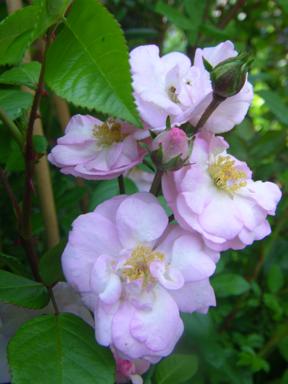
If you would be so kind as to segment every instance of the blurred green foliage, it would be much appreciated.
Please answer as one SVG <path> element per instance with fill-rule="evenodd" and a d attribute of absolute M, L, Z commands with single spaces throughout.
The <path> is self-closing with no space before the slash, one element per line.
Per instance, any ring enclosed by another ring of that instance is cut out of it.
<path fill-rule="evenodd" d="M 247 117 L 243 123 L 225 135 L 235 156 L 248 162 L 256 179 L 269 180 L 278 183 L 284 194 L 275 218 L 271 218 L 272 234 L 263 241 L 257 242 L 241 251 L 228 251 L 224 253 L 217 267 L 216 276 L 212 280 L 217 294 L 217 307 L 210 310 L 208 315 L 196 314 L 183 316 L 185 324 L 185 333 L 177 348 L 177 353 L 196 354 L 198 358 L 198 370 L 193 379 L 188 379 L 187 383 L 204 384 L 248 384 L 253 383 L 288 384 L 288 219 L 288 163 L 287 140 L 288 116 L 288 0 L 250 0 L 245 2 L 228 0 L 175 0 L 165 1 L 143 0 L 105 0 L 105 4 L 122 26 L 130 48 L 140 44 L 159 44 L 162 54 L 174 50 L 186 52 L 192 60 L 196 47 L 212 46 L 227 39 L 232 40 L 239 51 L 249 51 L 254 59 L 249 79 L 254 85 L 255 96 Z M 61 175 L 57 170 L 51 169 L 61 236 L 65 240 L 73 220 L 82 212 L 83 204 L 91 208 L 117 193 L 115 182 L 83 182 L 76 185 L 74 178 Z M 10 271 L 29 275 L 24 265 L 24 259 L 11 208 L 2 186 L 0 186 L 0 266 Z M 10 181 L 17 198 L 21 199 L 23 182 L 23 161 L 18 147 L 8 135 L 5 127 L 0 126 L 0 165 L 8 171 Z M 31 96 L 6 84 L 1 86 L 0 99 L 5 97 L 8 113 L 12 101 L 11 117 L 16 119 L 19 126 L 24 124 L 24 112 L 31 103 Z M 43 98 L 41 106 L 49 148 L 54 144 L 61 131 L 52 97 L 49 95 Z M 34 206 L 32 222 L 37 241 L 36 245 L 40 254 L 45 254 L 45 235 L 40 210 L 36 202 Z M 146 383 L 150 383 L 159 371 L 154 376 L 151 372 L 147 374 Z M 4 18 L 6 10 L 2 3 L 0 7 L 0 16 Z M 45 151 L 46 144 L 37 142 L 40 152 Z M 131 184 L 126 187 L 133 193 L 135 186 Z M 79 108 L 71 107 L 71 113 L 79 112 Z M 2 66 L 0 74 L 10 67 Z"/>

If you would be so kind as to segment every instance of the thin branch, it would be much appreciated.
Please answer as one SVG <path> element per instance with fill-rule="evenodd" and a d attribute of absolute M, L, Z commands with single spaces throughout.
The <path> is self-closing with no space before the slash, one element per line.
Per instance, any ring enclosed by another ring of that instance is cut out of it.
<path fill-rule="evenodd" d="M 0 107 L 0 118 L 5 126 L 7 127 L 22 151 L 23 149 L 23 137 L 21 133 L 16 125 L 9 117 L 4 110 Z"/>
<path fill-rule="evenodd" d="M 59 314 L 59 310 L 56 302 L 55 296 L 53 290 L 53 288 L 52 287 L 48 287 L 48 290 L 51 301 L 54 309 L 55 315 L 58 315 Z"/>
<path fill-rule="evenodd" d="M 158 170 L 157 170 L 155 175 L 150 189 L 150 193 L 155 194 L 153 195 L 158 196 L 161 185 L 161 180 L 163 173 L 162 171 Z"/>
<path fill-rule="evenodd" d="M 119 193 L 121 194 L 125 194 L 125 187 L 123 175 L 121 175 L 116 179 L 118 179 Z"/>
<path fill-rule="evenodd" d="M 26 134 L 26 143 L 24 156 L 25 160 L 25 178 L 24 193 L 22 213 L 20 231 L 26 253 L 28 259 L 34 276 L 36 280 L 41 281 L 41 277 L 39 273 L 38 264 L 38 257 L 34 246 L 31 222 L 32 206 L 32 196 L 34 191 L 33 186 L 33 178 L 35 166 L 35 161 L 36 159 L 33 147 L 33 137 L 34 123 L 37 117 L 38 113 L 37 113 L 44 88 L 44 78 L 46 57 L 47 49 L 50 43 L 50 33 L 46 41 L 46 45 L 37 88 L 34 98 L 29 118 L 28 126 Z"/>
<path fill-rule="evenodd" d="M 200 118 L 195 128 L 198 130 L 204 125 L 212 114 L 216 109 L 216 108 L 226 99 L 222 97 L 215 94 L 213 94 L 213 96 L 212 100 L 205 110 L 201 117 Z"/>
<path fill-rule="evenodd" d="M 48 37 L 46 43 L 46 47 L 44 52 L 44 56 L 39 77 L 37 90 L 36 91 L 33 102 L 29 118 L 28 126 L 26 134 L 25 161 L 25 183 L 23 205 L 22 229 L 22 233 L 23 237 L 28 239 L 32 237 L 31 220 L 32 203 L 33 187 L 33 177 L 35 166 L 35 153 L 33 147 L 33 135 L 34 123 L 37 117 L 37 113 L 40 103 L 41 97 L 43 93 L 44 87 L 44 78 L 46 59 L 46 55 L 47 49 L 50 43 L 50 37 Z"/>

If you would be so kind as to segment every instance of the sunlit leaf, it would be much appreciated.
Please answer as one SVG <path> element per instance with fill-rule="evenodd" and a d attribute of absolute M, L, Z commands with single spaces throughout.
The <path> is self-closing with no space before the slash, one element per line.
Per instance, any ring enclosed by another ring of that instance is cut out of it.
<path fill-rule="evenodd" d="M 131 76 L 129 71 L 128 52 L 123 34 L 118 24 L 110 13 L 96 0 L 76 0 L 67 18 L 64 29 L 60 32 L 48 53 L 46 80 L 55 93 L 76 105 L 93 109 L 127 120 L 136 125 L 140 125 L 137 111 L 132 98 Z"/>

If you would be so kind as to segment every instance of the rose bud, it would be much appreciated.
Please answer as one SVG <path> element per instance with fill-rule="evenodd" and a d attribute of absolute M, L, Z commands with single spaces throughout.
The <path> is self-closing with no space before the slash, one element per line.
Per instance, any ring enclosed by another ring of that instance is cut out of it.
<path fill-rule="evenodd" d="M 213 91 L 215 95 L 225 98 L 233 96 L 237 94 L 243 87 L 245 83 L 247 78 L 247 74 L 252 60 L 247 53 L 241 53 L 241 54 L 223 61 L 218 64 L 213 68 L 205 59 L 204 63 L 205 67 L 210 73 L 212 84 Z"/>
<path fill-rule="evenodd" d="M 181 128 L 174 127 L 160 134 L 153 140 L 151 148 L 152 148 L 151 157 L 158 169 L 165 171 L 166 170 L 175 170 L 180 168 L 184 165 L 188 158 L 190 154 L 190 149 L 189 140 L 185 132 Z"/>

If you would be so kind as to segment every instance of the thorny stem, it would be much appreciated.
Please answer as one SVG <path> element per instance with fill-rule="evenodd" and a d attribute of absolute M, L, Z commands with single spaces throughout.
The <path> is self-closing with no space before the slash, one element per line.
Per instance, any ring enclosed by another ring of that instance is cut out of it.
<path fill-rule="evenodd" d="M 29 235 L 26 240 L 23 236 L 23 227 L 20 226 L 20 234 L 22 246 L 25 250 L 34 277 L 37 281 L 42 282 L 42 279 L 39 273 L 38 262 L 38 258 L 34 248 L 30 218 L 32 207 L 32 203 L 33 183 L 32 178 L 35 165 L 34 160 L 35 162 L 33 147 L 33 135 L 34 123 L 37 117 L 37 113 L 44 87 L 44 79 L 46 55 L 47 50 L 50 44 L 54 29 L 48 35 L 44 52 L 44 57 L 41 68 L 38 84 L 31 111 L 26 135 L 25 162 L 25 188 L 23 206 L 20 218 L 21 223 L 19 224 L 25 225 L 26 221 L 28 224 L 28 229 L 25 235 Z M 6 0 L 8 11 L 10 13 L 22 8 L 22 1 L 20 0 L 14 1 Z M 59 313 L 52 288 L 47 287 L 54 309 L 56 315 Z M 29 215 L 25 219 L 25 212 Z M 22 148 L 22 139 L 21 141 L 21 150 Z M 24 210 L 24 204 L 25 206 L 25 211 Z M 11 190 L 14 196 L 12 189 Z"/>
<path fill-rule="evenodd" d="M 50 43 L 50 34 L 46 41 L 46 45 L 37 88 L 30 113 L 26 135 L 26 139 L 24 156 L 25 160 L 25 182 L 24 191 L 23 206 L 20 230 L 28 260 L 29 260 L 33 274 L 36 280 L 41 281 L 38 269 L 38 259 L 33 242 L 32 228 L 31 225 L 32 201 L 32 196 L 34 191 L 33 184 L 33 178 L 35 166 L 35 155 L 33 147 L 33 133 L 34 123 L 37 117 L 37 112 L 44 89 L 44 78 L 46 57 L 47 49 Z"/>
<path fill-rule="evenodd" d="M 153 181 L 150 189 L 150 193 L 154 194 L 156 196 L 158 195 L 161 184 L 161 178 L 163 174 L 163 171 L 157 170 Z"/>
<path fill-rule="evenodd" d="M 123 175 L 121 175 L 116 179 L 118 179 L 119 193 L 120 194 L 125 194 L 125 187 Z"/>
<path fill-rule="evenodd" d="M 12 135 L 22 151 L 23 149 L 23 137 L 21 133 L 15 123 L 13 122 L 2 108 L 0 108 L 0 118 L 4 124 L 9 130 L 11 134 Z"/>
<path fill-rule="evenodd" d="M 212 114 L 220 104 L 221 103 L 226 99 L 222 97 L 213 93 L 213 97 L 212 100 L 205 110 L 201 117 L 200 118 L 195 128 L 196 128 L 196 130 L 200 129 L 207 121 Z"/>

